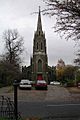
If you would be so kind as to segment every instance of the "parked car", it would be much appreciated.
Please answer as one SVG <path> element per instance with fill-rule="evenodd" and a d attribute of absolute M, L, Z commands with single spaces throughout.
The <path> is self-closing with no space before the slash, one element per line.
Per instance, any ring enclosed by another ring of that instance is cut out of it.
<path fill-rule="evenodd" d="M 50 85 L 60 85 L 60 82 L 56 81 L 52 81 L 51 80 Z"/>
<path fill-rule="evenodd" d="M 80 82 L 78 82 L 77 85 L 78 88 L 80 88 Z"/>
<path fill-rule="evenodd" d="M 38 89 L 43 89 L 47 90 L 48 86 L 47 87 L 47 82 L 44 80 L 37 80 L 36 85 L 35 83 L 35 88 Z"/>
<path fill-rule="evenodd" d="M 21 80 L 21 82 L 19 84 L 19 89 L 31 89 L 32 87 L 31 82 L 28 80 L 26 79 L 25 79 Z"/>

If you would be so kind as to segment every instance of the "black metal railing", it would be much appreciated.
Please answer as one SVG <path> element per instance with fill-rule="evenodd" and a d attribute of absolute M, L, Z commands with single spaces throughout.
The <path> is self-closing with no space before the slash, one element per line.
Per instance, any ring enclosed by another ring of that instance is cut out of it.
<path fill-rule="evenodd" d="M 2 96 L 0 96 L 0 117 L 9 119 L 10 120 L 15 120 L 15 113 L 14 102 L 10 100 L 10 98 Z M 18 113 L 17 117 L 18 115 L 18 120 L 21 120 L 22 119 L 20 114 L 18 112 L 17 115 Z"/>

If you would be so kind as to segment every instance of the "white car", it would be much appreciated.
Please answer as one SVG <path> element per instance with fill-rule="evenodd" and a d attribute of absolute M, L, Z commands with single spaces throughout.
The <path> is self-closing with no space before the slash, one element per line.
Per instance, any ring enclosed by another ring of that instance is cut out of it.
<path fill-rule="evenodd" d="M 31 89 L 32 87 L 31 82 L 29 80 L 25 79 L 21 80 L 21 82 L 19 84 L 19 88 L 22 89 Z"/>
<path fill-rule="evenodd" d="M 56 81 L 52 81 L 51 83 L 50 81 L 50 85 L 60 85 L 60 82 Z"/>

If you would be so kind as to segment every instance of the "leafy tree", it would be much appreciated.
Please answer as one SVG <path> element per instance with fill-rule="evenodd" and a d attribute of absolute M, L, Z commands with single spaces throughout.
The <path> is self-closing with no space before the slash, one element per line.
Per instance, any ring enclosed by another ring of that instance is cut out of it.
<path fill-rule="evenodd" d="M 20 68 L 17 64 L 17 66 L 13 64 L 10 64 L 9 62 L 2 60 L 0 62 L 0 83 L 2 83 L 5 87 L 5 85 L 9 85 L 12 84 L 15 79 L 19 80 L 21 76 L 21 73 Z"/>
<path fill-rule="evenodd" d="M 61 82 L 64 78 L 64 67 L 59 67 L 56 71 L 56 76 L 57 80 Z"/>
<path fill-rule="evenodd" d="M 65 83 L 66 83 L 71 86 L 72 84 L 73 86 L 76 81 L 75 80 L 75 74 L 77 70 L 77 67 L 71 65 L 67 65 L 63 67 L 59 67 L 56 71 L 57 80 L 64 84 Z M 76 80 L 77 78 L 77 73 L 76 75 Z M 79 77 L 79 74 L 78 75 Z"/>
<path fill-rule="evenodd" d="M 71 65 L 67 65 L 66 67 L 65 65 L 64 72 L 64 81 L 63 79 L 62 83 L 67 83 L 67 86 L 72 86 L 76 85 L 75 75 L 77 68 L 76 67 Z"/>
<path fill-rule="evenodd" d="M 80 38 L 80 0 L 42 0 L 47 4 L 47 8 L 44 10 L 44 14 L 48 14 L 48 15 L 52 16 L 56 15 L 57 21 L 55 27 L 57 32 L 58 31 L 65 33 L 63 34 L 67 33 L 66 35 L 67 39 L 72 38 L 74 40 L 79 40 Z"/>
<path fill-rule="evenodd" d="M 76 82 L 80 82 L 80 71 L 79 68 L 76 72 Z"/>
<path fill-rule="evenodd" d="M 70 79 L 74 80 L 75 78 L 75 74 L 76 68 L 75 67 L 71 65 L 67 65 L 64 69 L 64 73 L 65 79 L 67 79 L 72 80 Z"/>

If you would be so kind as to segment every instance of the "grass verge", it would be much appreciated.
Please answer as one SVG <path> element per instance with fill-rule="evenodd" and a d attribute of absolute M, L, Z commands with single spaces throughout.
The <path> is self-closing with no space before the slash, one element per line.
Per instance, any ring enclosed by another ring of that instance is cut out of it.
<path fill-rule="evenodd" d="M 67 87 L 67 90 L 71 93 L 76 94 L 80 94 L 80 88 L 76 87 Z"/>

